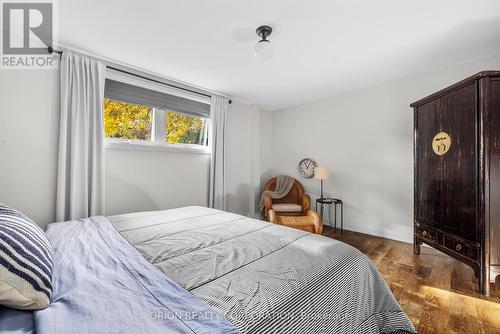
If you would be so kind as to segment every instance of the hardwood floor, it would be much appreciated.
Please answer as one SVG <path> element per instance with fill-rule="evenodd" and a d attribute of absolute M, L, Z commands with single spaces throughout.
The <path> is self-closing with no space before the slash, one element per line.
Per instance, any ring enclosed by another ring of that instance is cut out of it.
<path fill-rule="evenodd" d="M 340 240 L 357 248 L 371 258 L 383 276 L 398 301 L 420 334 L 429 333 L 500 333 L 500 279 L 491 285 L 491 297 L 486 297 L 478 294 L 478 284 L 472 269 L 456 260 L 438 251 L 428 247 L 422 247 L 421 255 L 417 256 L 413 254 L 412 245 L 406 243 L 344 230 L 343 236 L 335 235 L 333 229 L 325 227 L 324 235 Z"/>

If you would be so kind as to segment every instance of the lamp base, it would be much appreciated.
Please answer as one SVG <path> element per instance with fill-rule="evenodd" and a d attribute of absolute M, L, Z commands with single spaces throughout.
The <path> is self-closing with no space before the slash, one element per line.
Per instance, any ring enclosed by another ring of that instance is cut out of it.
<path fill-rule="evenodd" d="M 323 200 L 324 199 L 323 192 L 323 181 L 321 178 L 321 192 L 320 199 Z"/>

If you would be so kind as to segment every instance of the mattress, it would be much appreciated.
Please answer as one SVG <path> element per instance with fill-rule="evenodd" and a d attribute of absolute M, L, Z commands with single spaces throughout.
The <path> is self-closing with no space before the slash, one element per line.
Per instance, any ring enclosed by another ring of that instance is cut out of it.
<path fill-rule="evenodd" d="M 109 221 L 123 237 L 149 262 L 171 279 L 221 314 L 242 333 L 416 333 L 414 327 L 397 302 L 380 274 L 368 257 L 349 245 L 329 238 L 222 211 L 200 207 L 187 207 L 172 210 L 138 213 L 108 217 Z"/>

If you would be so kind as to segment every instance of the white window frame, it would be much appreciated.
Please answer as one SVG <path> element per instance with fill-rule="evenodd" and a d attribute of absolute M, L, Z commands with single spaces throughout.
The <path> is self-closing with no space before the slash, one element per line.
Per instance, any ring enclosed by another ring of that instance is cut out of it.
<path fill-rule="evenodd" d="M 166 123 L 167 119 L 166 112 L 168 111 L 177 112 L 174 110 L 164 110 L 153 108 L 152 128 L 151 135 L 151 140 L 140 140 L 113 138 L 105 137 L 105 149 L 134 150 L 159 151 L 167 151 L 183 153 L 210 154 L 211 150 L 211 131 L 207 131 L 210 126 L 210 118 L 207 118 L 207 125 L 205 130 L 208 132 L 208 145 L 187 144 L 181 143 L 173 144 L 166 142 Z M 152 82 L 142 79 L 133 77 L 113 70 L 107 69 L 106 78 L 149 89 L 194 100 L 200 102 L 210 104 L 210 98 L 189 93 L 182 90 Z"/>

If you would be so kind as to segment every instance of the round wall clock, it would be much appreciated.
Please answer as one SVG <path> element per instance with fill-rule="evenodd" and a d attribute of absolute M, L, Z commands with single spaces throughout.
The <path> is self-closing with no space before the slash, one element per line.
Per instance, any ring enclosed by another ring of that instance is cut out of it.
<path fill-rule="evenodd" d="M 298 167 L 298 171 L 301 176 L 305 178 L 312 178 L 314 175 L 314 169 L 318 166 L 316 162 L 312 159 L 308 158 L 303 158 L 299 163 Z"/>

